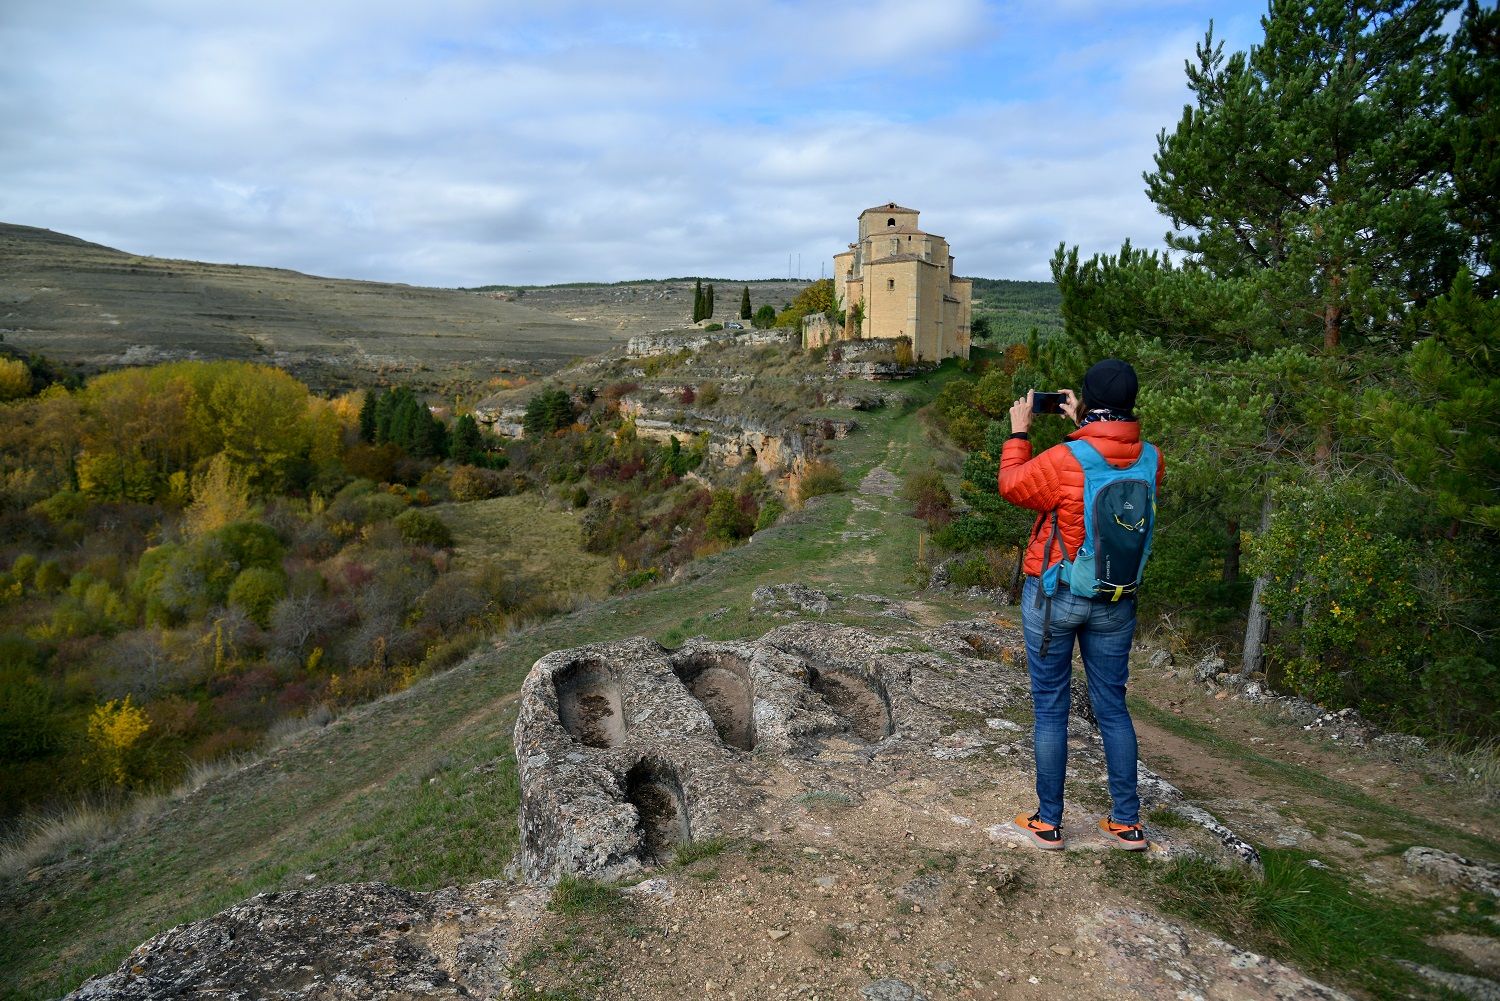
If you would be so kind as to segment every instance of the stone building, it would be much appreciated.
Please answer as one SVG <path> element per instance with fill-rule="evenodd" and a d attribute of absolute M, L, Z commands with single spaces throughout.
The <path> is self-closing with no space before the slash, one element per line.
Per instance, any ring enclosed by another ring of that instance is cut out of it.
<path fill-rule="evenodd" d="M 804 326 L 804 347 L 815 347 L 834 340 L 905 338 L 910 341 L 915 361 L 937 361 L 951 356 L 969 357 L 972 283 L 953 274 L 953 257 L 946 239 L 918 228 L 918 211 L 891 203 L 866 209 L 858 219 L 858 241 L 833 258 L 836 302 L 846 318 L 842 329 L 817 320 Z"/>

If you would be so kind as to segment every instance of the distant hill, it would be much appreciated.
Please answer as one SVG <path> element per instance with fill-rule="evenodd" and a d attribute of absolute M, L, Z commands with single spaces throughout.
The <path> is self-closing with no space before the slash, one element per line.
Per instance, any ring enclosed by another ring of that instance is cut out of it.
<path fill-rule="evenodd" d="M 620 332 L 476 292 L 324 278 L 286 270 L 141 257 L 44 229 L 0 223 L 0 335 L 8 345 L 86 371 L 179 358 L 248 359 L 279 365 L 322 389 L 367 380 L 379 374 L 397 378 L 423 373 L 430 379 L 489 377 L 498 371 L 546 372 L 574 357 L 602 352 L 623 339 Z"/>
<path fill-rule="evenodd" d="M 1022 343 L 1034 327 L 1042 335 L 1063 330 L 1060 292 L 1054 283 L 1047 281 L 1031 281 L 972 277 L 975 317 L 986 317 L 992 333 L 991 344 Z"/>

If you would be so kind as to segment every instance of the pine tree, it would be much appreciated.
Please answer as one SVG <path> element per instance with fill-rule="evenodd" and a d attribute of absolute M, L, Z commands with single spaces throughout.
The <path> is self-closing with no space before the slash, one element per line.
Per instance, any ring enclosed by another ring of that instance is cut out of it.
<path fill-rule="evenodd" d="M 741 319 L 750 320 L 753 316 L 753 311 L 748 286 L 744 286 L 742 290 L 742 294 L 739 314 Z"/>
<path fill-rule="evenodd" d="M 457 418 L 451 430 L 450 457 L 456 462 L 469 465 L 478 464 L 484 457 L 483 440 L 477 423 L 472 415 L 464 414 Z"/>
<path fill-rule="evenodd" d="M 1453 152 L 1453 183 L 1456 221 L 1471 242 L 1466 252 L 1475 274 L 1475 286 L 1483 295 L 1500 295 L 1500 243 L 1493 238 L 1500 229 L 1500 8 L 1482 9 L 1476 0 L 1469 0 L 1452 43 L 1445 75 L 1446 88 L 1453 105 L 1452 125 L 1448 132 Z"/>
<path fill-rule="evenodd" d="M 1159 134 L 1156 170 L 1145 175 L 1148 194 L 1177 230 L 1166 241 L 1213 278 L 1252 289 L 1270 321 L 1250 337 L 1272 389 L 1262 444 L 1272 461 L 1258 489 L 1267 498 L 1276 476 L 1308 469 L 1329 478 L 1337 465 L 1334 415 L 1347 406 L 1350 382 L 1370 371 L 1369 355 L 1389 352 L 1413 302 L 1421 303 L 1447 290 L 1463 253 L 1449 218 L 1445 178 L 1451 164 L 1444 138 L 1449 119 L 1441 83 L 1445 60 L 1441 22 L 1457 4 L 1448 0 L 1375 0 L 1310 4 L 1275 0 L 1262 21 L 1266 40 L 1248 53 L 1227 57 L 1209 33 L 1187 75 L 1195 100 L 1174 131 Z M 1261 607 L 1269 578 L 1258 575 L 1245 640 L 1244 671 L 1259 669 L 1268 624 Z M 1281 365 L 1277 348 L 1314 353 L 1315 367 Z M 1262 502 L 1260 532 L 1270 531 L 1276 511 Z M 1310 435 L 1286 434 L 1288 426 L 1306 425 Z"/>
<path fill-rule="evenodd" d="M 367 443 L 373 443 L 376 439 L 377 415 L 378 399 L 380 394 L 378 389 L 370 389 L 365 394 L 358 417 L 358 427 L 361 440 Z"/>

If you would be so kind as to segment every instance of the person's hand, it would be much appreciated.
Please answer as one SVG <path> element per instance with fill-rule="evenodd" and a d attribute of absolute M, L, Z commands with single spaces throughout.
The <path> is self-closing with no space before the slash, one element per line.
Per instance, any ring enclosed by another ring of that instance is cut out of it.
<path fill-rule="evenodd" d="M 1015 401 L 1009 411 L 1011 428 L 1012 433 L 1019 433 L 1028 432 L 1032 417 L 1032 391 L 1028 390 L 1027 394 Z"/>
<path fill-rule="evenodd" d="M 1061 407 L 1062 411 L 1075 425 L 1079 424 L 1083 415 L 1080 412 L 1082 403 L 1071 389 L 1063 389 L 1065 399 Z"/>

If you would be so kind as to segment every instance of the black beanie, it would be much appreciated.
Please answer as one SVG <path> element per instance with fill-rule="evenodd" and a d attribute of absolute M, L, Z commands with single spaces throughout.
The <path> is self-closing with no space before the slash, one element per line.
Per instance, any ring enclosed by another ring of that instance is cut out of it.
<path fill-rule="evenodd" d="M 1138 390 L 1138 378 L 1132 366 L 1123 361 L 1111 358 L 1100 361 L 1089 369 L 1083 380 L 1082 388 L 1085 405 L 1091 409 L 1106 408 L 1119 413 L 1132 413 L 1136 401 Z"/>

